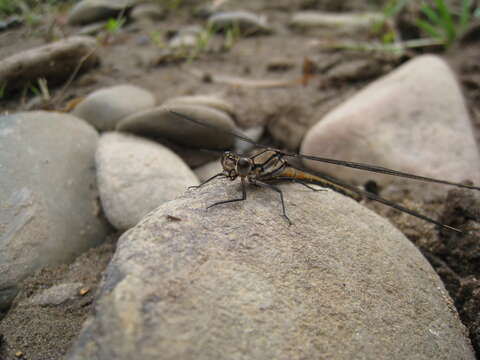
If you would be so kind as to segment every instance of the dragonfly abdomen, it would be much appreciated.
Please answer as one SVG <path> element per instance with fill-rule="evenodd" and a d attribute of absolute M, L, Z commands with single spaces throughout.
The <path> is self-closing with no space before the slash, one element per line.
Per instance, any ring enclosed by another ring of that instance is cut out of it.
<path fill-rule="evenodd" d="M 276 174 L 275 178 L 287 180 L 296 180 L 328 188 L 359 201 L 363 198 L 360 194 L 354 192 L 349 189 L 336 184 L 330 181 L 319 176 L 315 175 L 290 167 L 285 167 L 280 173 Z"/>

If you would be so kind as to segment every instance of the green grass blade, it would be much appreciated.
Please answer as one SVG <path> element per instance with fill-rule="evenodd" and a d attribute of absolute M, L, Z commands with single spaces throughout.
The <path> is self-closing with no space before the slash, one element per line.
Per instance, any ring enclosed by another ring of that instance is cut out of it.
<path fill-rule="evenodd" d="M 392 17 L 398 14 L 405 6 L 410 0 L 390 0 L 388 4 L 385 7 L 383 11 L 385 17 Z"/>
<path fill-rule="evenodd" d="M 425 14 L 432 24 L 437 25 L 442 25 L 442 23 L 437 13 L 431 8 L 427 5 L 425 4 L 421 7 L 421 11 Z"/>
<path fill-rule="evenodd" d="M 447 6 L 445 0 L 435 0 L 436 7 L 438 12 L 440 16 L 441 23 L 446 35 L 447 41 L 450 44 L 456 37 L 456 28 L 451 15 L 450 11 Z"/>
<path fill-rule="evenodd" d="M 431 36 L 435 38 L 445 40 L 445 36 L 440 33 L 437 29 L 429 23 L 425 21 L 421 20 L 417 20 L 416 25 Z"/>
<path fill-rule="evenodd" d="M 458 30 L 460 33 L 463 32 L 470 22 L 471 18 L 470 13 L 470 9 L 472 4 L 472 0 L 463 0 L 462 2 L 462 6 L 460 18 L 458 26 Z"/>

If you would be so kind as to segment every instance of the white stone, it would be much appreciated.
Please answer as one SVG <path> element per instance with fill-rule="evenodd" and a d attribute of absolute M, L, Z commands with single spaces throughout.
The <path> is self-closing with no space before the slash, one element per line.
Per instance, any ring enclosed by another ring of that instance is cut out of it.
<path fill-rule="evenodd" d="M 126 134 L 111 132 L 101 136 L 96 156 L 98 183 L 101 201 L 106 215 L 112 225 L 119 230 L 127 230 L 139 222 L 143 216 L 163 203 L 173 199 L 186 191 L 187 187 L 199 184 L 198 180 L 194 174 L 178 156 L 165 147 L 150 140 Z"/>
<path fill-rule="evenodd" d="M 444 61 L 437 56 L 427 55 L 410 61 L 388 75 L 374 82 L 329 113 L 307 132 L 301 147 L 301 152 L 305 154 L 373 164 L 415 174 L 458 182 L 469 179 L 478 183 L 480 175 L 480 161 L 466 105 L 453 73 Z M 361 184 L 369 180 L 374 180 L 382 185 L 400 179 L 395 177 L 367 172 L 311 161 L 307 161 L 308 166 L 316 170 L 324 171 L 344 179 Z"/>

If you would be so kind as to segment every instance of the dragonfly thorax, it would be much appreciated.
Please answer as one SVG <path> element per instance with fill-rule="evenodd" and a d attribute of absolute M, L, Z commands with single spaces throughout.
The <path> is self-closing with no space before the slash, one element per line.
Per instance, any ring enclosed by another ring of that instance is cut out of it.
<path fill-rule="evenodd" d="M 239 157 L 239 158 L 236 165 L 236 170 L 237 174 L 241 177 L 245 177 L 249 175 L 252 169 L 253 165 L 252 160 L 249 158 L 243 157 Z"/>

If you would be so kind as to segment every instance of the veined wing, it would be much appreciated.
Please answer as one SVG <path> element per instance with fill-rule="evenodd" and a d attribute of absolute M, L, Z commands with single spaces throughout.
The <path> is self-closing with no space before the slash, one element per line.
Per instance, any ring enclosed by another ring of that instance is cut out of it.
<path fill-rule="evenodd" d="M 365 191 L 343 181 L 327 175 L 318 173 L 314 171 L 301 168 L 301 167 L 289 164 L 285 169 L 285 173 L 279 174 L 278 179 L 290 180 L 294 177 L 299 180 L 329 188 L 335 191 L 351 197 L 358 201 L 365 198 L 378 202 L 400 211 L 434 224 L 442 228 L 457 232 L 458 233 L 463 233 L 462 230 L 449 226 L 420 213 L 400 205 L 375 194 Z M 356 195 L 351 196 L 352 193 Z"/>
<path fill-rule="evenodd" d="M 231 135 L 241 140 L 252 144 L 260 148 L 267 149 L 271 149 L 280 153 L 287 157 L 317 161 L 330 164 L 352 168 L 360 170 L 400 177 L 408 178 L 413 180 L 436 183 L 452 186 L 480 191 L 480 187 L 452 182 L 450 181 L 423 176 L 404 172 L 387 168 L 369 164 L 347 161 L 309 155 L 286 152 L 260 144 L 237 132 L 221 129 L 214 126 L 177 112 L 170 110 L 169 111 L 173 114 L 183 119 L 205 127 L 210 128 L 218 132 Z"/>

